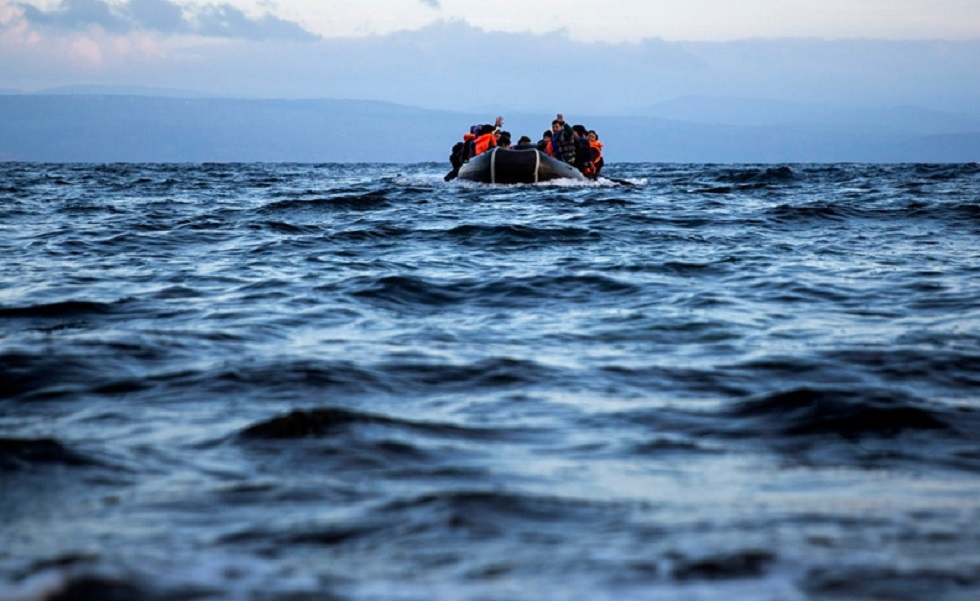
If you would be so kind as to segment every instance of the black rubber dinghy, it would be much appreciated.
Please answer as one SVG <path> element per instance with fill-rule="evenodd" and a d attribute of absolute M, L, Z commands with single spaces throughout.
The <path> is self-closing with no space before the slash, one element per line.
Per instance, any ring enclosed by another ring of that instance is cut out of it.
<path fill-rule="evenodd" d="M 484 183 L 505 184 L 534 183 L 564 178 L 581 181 L 588 181 L 586 177 L 575 167 L 551 157 L 535 149 L 526 149 L 518 150 L 512 149 L 494 148 L 470 159 L 461 166 L 458 175 L 460 179 Z"/>

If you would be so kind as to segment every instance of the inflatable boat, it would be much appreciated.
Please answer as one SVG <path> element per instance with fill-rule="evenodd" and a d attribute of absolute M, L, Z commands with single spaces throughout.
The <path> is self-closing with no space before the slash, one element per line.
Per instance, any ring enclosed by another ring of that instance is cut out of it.
<path fill-rule="evenodd" d="M 534 183 L 564 178 L 581 181 L 589 181 L 580 171 L 571 165 L 555 159 L 535 149 L 507 149 L 496 147 L 464 162 L 458 173 L 458 178 L 476 182 L 500 184 Z"/>

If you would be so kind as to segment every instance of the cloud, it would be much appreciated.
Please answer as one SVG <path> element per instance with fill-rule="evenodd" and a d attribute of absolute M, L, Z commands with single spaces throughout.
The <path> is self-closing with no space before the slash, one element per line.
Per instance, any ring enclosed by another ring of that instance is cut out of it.
<path fill-rule="evenodd" d="M 50 11 L 44 11 L 32 5 L 24 3 L 16 4 L 23 12 L 24 18 L 33 26 L 61 29 L 76 29 L 81 27 L 96 26 L 111 32 L 121 32 L 129 28 L 124 18 L 114 13 L 111 7 L 101 0 L 62 0 L 60 8 Z"/>
<path fill-rule="evenodd" d="M 47 11 L 25 3 L 14 4 L 23 11 L 23 17 L 31 26 L 43 29 L 74 31 L 97 27 L 109 33 L 127 33 L 135 31 L 147 31 L 166 34 L 245 39 L 250 40 L 315 40 L 319 37 L 296 23 L 266 13 L 259 17 L 251 17 L 238 8 L 228 3 L 199 4 L 183 7 L 169 0 L 130 0 L 120 3 L 110 3 L 105 0 L 62 0 L 57 8 Z"/>
<path fill-rule="evenodd" d="M 441 9 L 441 6 L 439 0 L 420 0 L 422 4 L 424 4 L 434 9 Z"/>
<path fill-rule="evenodd" d="M 218 37 L 241 38 L 260 40 L 276 39 L 281 40 L 312 40 L 318 37 L 304 29 L 296 23 L 278 18 L 268 13 L 257 19 L 250 18 L 241 10 L 229 4 L 212 4 L 199 7 L 192 22 L 194 32 L 200 35 Z M 155 2 L 163 2 L 166 0 L 149 0 Z"/>

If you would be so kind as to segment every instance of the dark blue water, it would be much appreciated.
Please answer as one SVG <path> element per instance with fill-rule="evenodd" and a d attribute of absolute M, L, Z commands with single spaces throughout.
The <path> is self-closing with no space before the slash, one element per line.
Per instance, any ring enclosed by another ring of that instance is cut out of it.
<path fill-rule="evenodd" d="M 974 600 L 980 597 L 980 165 L 613 165 L 607 170 L 630 185 L 489 186 L 441 182 L 446 165 L 7 165 L 0 169 L 0 599 L 448 600 Z"/>

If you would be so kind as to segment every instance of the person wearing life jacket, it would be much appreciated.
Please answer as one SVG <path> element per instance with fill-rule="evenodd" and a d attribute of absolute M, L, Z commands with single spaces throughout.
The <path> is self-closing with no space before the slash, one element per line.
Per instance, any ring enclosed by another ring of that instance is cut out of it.
<path fill-rule="evenodd" d="M 481 138 L 488 130 L 491 134 L 489 144 L 495 144 L 495 139 L 493 135 L 498 132 L 500 126 L 503 122 L 503 117 L 497 117 L 495 126 L 485 125 L 475 125 L 471 127 L 469 132 L 464 134 L 462 142 L 457 142 L 453 147 L 450 157 L 450 162 L 453 169 L 443 177 L 446 182 L 456 178 L 460 169 L 464 163 L 481 152 L 485 151 L 486 147 L 482 148 L 478 153 L 477 148 L 477 140 Z M 482 145 L 487 143 L 487 137 L 480 141 Z"/>
<path fill-rule="evenodd" d="M 574 137 L 574 147 L 575 153 L 574 166 L 580 170 L 585 176 L 591 179 L 595 179 L 596 173 L 595 160 L 598 158 L 597 153 L 590 144 L 588 136 L 588 130 L 582 125 L 575 125 L 572 129 Z"/>
<path fill-rule="evenodd" d="M 482 126 L 479 133 L 474 141 L 474 156 L 477 156 L 497 145 L 495 133 L 498 131 L 503 122 L 503 118 L 498 116 L 493 127 L 489 124 Z"/>
<path fill-rule="evenodd" d="M 472 156 L 473 142 L 477 136 L 473 132 L 479 127 L 474 125 L 470 132 L 464 134 L 462 142 L 457 142 L 453 147 L 449 158 L 452 167 L 451 171 L 444 176 L 444 181 L 449 181 L 456 178 L 463 163 Z"/>
<path fill-rule="evenodd" d="M 464 162 L 472 158 L 474 142 L 479 132 L 481 125 L 475 125 L 470 128 L 470 132 L 463 135 L 464 145 L 464 149 L 462 155 L 462 161 Z"/>
<path fill-rule="evenodd" d="M 589 130 L 588 135 L 589 143 L 596 157 L 594 160 L 596 178 L 600 174 L 602 169 L 604 166 L 604 161 L 602 155 L 603 144 L 599 140 L 598 133 L 594 130 Z"/>
<path fill-rule="evenodd" d="M 574 165 L 576 160 L 575 139 L 574 133 L 572 129 L 564 120 L 562 114 L 558 113 L 557 117 L 552 123 L 552 157 Z"/>
<path fill-rule="evenodd" d="M 536 146 L 537 150 L 541 151 L 549 156 L 553 156 L 552 141 L 552 132 L 550 129 L 543 132 L 541 140 L 538 141 Z"/>

